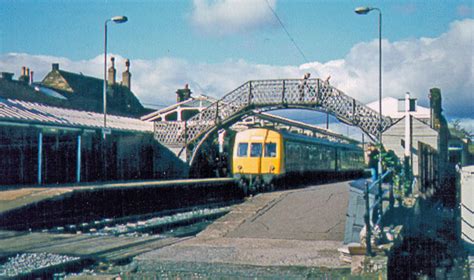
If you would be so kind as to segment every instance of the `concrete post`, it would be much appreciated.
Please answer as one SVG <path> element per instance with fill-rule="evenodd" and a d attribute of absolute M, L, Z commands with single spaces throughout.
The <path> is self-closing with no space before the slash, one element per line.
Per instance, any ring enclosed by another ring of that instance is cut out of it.
<path fill-rule="evenodd" d="M 410 110 L 410 94 L 408 91 L 405 96 L 405 148 L 404 153 L 405 157 L 411 157 L 411 129 Z"/>
<path fill-rule="evenodd" d="M 177 119 L 175 120 L 180 121 L 184 120 L 182 118 L 182 111 L 181 106 L 179 106 L 176 111 L 177 115 Z"/>
<path fill-rule="evenodd" d="M 224 151 L 224 145 L 226 133 L 226 130 L 223 130 L 219 132 L 218 135 L 219 150 L 219 154 L 222 154 Z"/>

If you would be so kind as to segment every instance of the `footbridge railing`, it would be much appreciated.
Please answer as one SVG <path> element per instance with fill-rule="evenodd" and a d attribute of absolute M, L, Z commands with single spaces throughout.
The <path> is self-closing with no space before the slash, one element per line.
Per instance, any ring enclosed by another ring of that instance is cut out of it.
<path fill-rule="evenodd" d="M 284 108 L 296 108 L 317 110 L 330 113 L 345 123 L 359 127 L 373 139 L 377 139 L 380 130 L 383 131 L 392 125 L 392 120 L 388 117 L 383 117 L 381 124 L 381 129 L 379 129 L 379 116 L 377 112 L 320 79 L 284 79 L 280 80 L 261 80 L 249 81 L 229 93 L 187 121 L 171 121 L 155 122 L 155 139 L 164 145 L 172 148 L 186 150 L 191 147 L 187 161 L 192 162 L 195 154 L 201 143 L 213 132 L 218 128 L 228 126 L 240 120 L 242 116 L 251 114 L 256 111 L 265 111 Z"/>

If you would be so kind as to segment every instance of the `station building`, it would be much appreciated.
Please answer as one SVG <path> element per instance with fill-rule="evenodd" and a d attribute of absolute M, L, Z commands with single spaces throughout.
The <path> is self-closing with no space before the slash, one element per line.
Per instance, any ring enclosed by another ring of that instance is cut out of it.
<path fill-rule="evenodd" d="M 422 186 L 425 188 L 440 188 L 448 178 L 453 176 L 454 168 L 455 164 L 467 165 L 470 161 L 470 155 L 468 151 L 469 140 L 460 138 L 450 133 L 447 122 L 442 113 L 442 101 L 440 88 L 431 88 L 429 94 L 430 108 L 419 106 L 416 99 L 410 98 L 408 93 L 405 98 L 399 99 L 389 97 L 382 99 L 382 110 L 383 115 L 391 117 L 395 122 L 392 126 L 385 131 L 382 136 L 384 147 L 388 150 L 393 150 L 396 155 L 401 159 L 407 160 L 410 167 L 412 168 L 413 174 L 418 180 L 418 186 Z M 379 102 L 375 101 L 367 105 L 371 108 L 378 111 Z"/>
<path fill-rule="evenodd" d="M 58 64 L 53 64 L 52 69 L 40 83 L 34 82 L 32 71 L 24 67 L 18 80 L 13 80 L 13 73 L 2 73 L 0 77 L 0 155 L 0 186 L 12 185 L 69 183 L 120 180 L 171 178 L 181 177 L 186 167 L 168 150 L 153 139 L 153 124 L 137 118 L 152 111 L 143 107 L 130 89 L 129 61 L 122 82 L 118 84 L 111 72 L 115 71 L 114 64 L 109 68 L 107 129 L 104 129 L 104 117 L 102 109 L 103 80 L 61 70 Z"/>
<path fill-rule="evenodd" d="M 416 99 L 413 99 L 408 96 L 409 99 L 407 104 L 405 98 L 399 99 L 391 97 L 382 98 L 382 115 L 391 117 L 395 123 L 383 133 L 382 140 L 384 145 L 387 150 L 393 150 L 398 157 L 403 160 L 405 157 L 409 158 L 414 176 L 419 176 L 419 171 L 418 150 L 420 146 L 433 149 L 434 151 L 447 150 L 439 145 L 439 139 L 440 133 L 431 124 L 431 113 L 430 108 L 419 106 Z M 378 101 L 367 104 L 367 106 L 379 112 Z M 409 153 L 407 155 L 406 145 L 410 146 L 408 149 Z M 405 122 L 408 118 L 409 123 Z M 409 108 L 405 107 L 408 104 Z"/>
<path fill-rule="evenodd" d="M 59 63 L 53 63 L 51 71 L 46 74 L 42 81 L 38 82 L 34 80 L 34 72 L 23 65 L 20 76 L 17 81 L 13 79 L 13 74 L 3 72 L 0 79 L 0 97 L 40 103 L 47 105 L 99 113 L 103 113 L 103 80 L 88 76 L 81 73 L 74 73 L 61 69 Z M 108 70 L 107 95 L 107 113 L 123 116 L 137 118 L 151 112 L 152 110 L 144 108 L 131 90 L 131 84 L 130 61 L 126 61 L 126 69 L 122 74 L 122 82 L 116 81 L 115 59 L 111 57 L 111 65 Z"/>

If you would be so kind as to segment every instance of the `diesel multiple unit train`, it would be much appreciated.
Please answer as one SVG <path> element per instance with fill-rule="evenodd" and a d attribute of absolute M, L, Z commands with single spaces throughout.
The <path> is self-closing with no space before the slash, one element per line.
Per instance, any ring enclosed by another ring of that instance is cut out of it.
<path fill-rule="evenodd" d="M 234 177 L 239 180 L 239 184 L 245 193 L 260 190 L 272 190 L 275 182 L 283 179 L 302 178 L 321 177 L 356 173 L 361 174 L 364 168 L 363 150 L 356 145 L 331 142 L 326 140 L 302 135 L 263 128 L 251 128 L 236 134 L 234 143 L 232 161 L 232 172 Z"/>

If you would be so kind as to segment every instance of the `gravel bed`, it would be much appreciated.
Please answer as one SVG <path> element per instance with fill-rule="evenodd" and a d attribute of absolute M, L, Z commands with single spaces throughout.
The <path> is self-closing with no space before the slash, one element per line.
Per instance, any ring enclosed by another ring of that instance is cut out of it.
<path fill-rule="evenodd" d="M 112 226 L 106 226 L 101 229 L 91 229 L 88 234 L 103 236 L 111 235 L 120 236 L 132 236 L 137 237 L 144 236 L 148 236 L 152 230 L 152 229 L 183 222 L 202 219 L 215 215 L 224 214 L 230 211 L 230 207 L 219 207 L 221 208 L 208 209 L 210 208 L 196 210 L 182 213 L 178 213 L 173 215 L 160 217 L 156 217 L 149 219 L 131 223 L 119 224 Z"/>
<path fill-rule="evenodd" d="M 48 253 L 22 253 L 8 259 L 5 263 L 0 265 L 0 278 L 7 277 L 16 277 L 34 272 L 34 271 L 70 262 L 79 260 L 81 258 L 77 257 L 63 255 Z"/>

